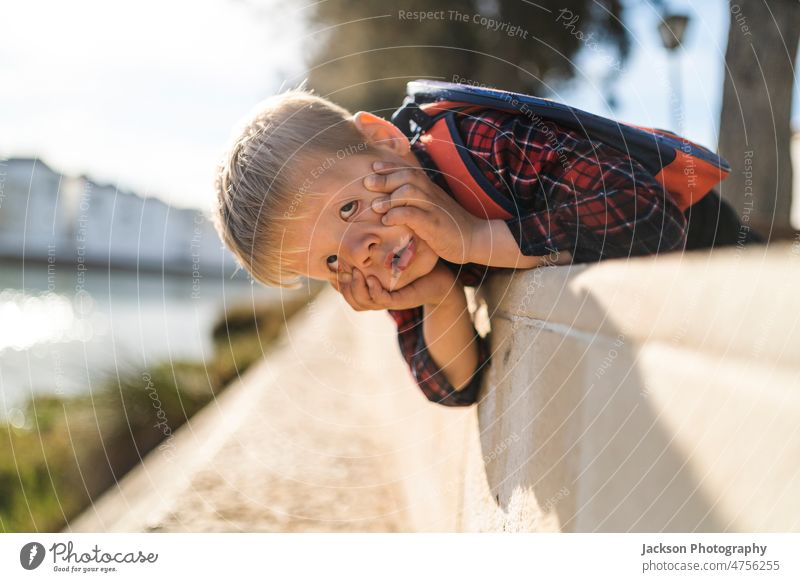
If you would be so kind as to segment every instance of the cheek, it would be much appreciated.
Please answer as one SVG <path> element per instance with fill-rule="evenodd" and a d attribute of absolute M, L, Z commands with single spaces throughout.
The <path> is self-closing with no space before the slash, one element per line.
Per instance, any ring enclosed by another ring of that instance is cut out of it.
<path fill-rule="evenodd" d="M 414 276 L 417 278 L 426 275 L 431 272 L 435 266 L 439 258 L 425 242 L 417 239 L 419 244 L 414 267 Z"/>
<path fill-rule="evenodd" d="M 420 278 L 430 273 L 436 265 L 439 258 L 427 244 L 422 241 L 418 241 L 422 243 L 418 248 L 414 262 L 410 265 L 409 269 L 401 279 L 400 287 L 407 285 Z"/>

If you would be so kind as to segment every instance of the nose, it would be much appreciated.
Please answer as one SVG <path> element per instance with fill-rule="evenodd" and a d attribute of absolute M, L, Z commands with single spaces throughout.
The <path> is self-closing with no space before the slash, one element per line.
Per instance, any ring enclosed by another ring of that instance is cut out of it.
<path fill-rule="evenodd" d="M 342 249 L 345 253 L 346 259 L 355 267 L 361 269 L 379 264 L 380 258 L 378 255 L 381 239 L 375 231 L 373 227 L 364 225 L 357 226 L 358 223 L 352 223 L 352 226 L 345 235 L 342 242 Z"/>

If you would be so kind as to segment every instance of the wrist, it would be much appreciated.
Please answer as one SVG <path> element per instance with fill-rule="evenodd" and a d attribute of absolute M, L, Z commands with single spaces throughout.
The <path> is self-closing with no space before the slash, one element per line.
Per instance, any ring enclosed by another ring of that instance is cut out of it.
<path fill-rule="evenodd" d="M 507 267 L 511 264 L 510 255 L 519 255 L 519 249 L 511 236 L 508 227 L 502 219 L 480 220 L 478 227 L 474 229 L 470 251 L 470 262 L 495 267 Z"/>
<path fill-rule="evenodd" d="M 488 265 L 491 253 L 492 237 L 492 220 L 481 220 L 476 221 L 476 225 L 471 231 L 469 252 L 467 258 L 467 262 L 479 264 Z"/>
<path fill-rule="evenodd" d="M 454 277 L 450 285 L 448 284 L 442 295 L 431 299 L 422 306 L 427 309 L 448 310 L 452 309 L 459 310 L 463 307 L 462 303 L 466 304 L 466 299 L 461 282 Z"/>
<path fill-rule="evenodd" d="M 484 220 L 481 225 L 475 230 L 471 250 L 472 262 L 492 267 L 522 269 L 526 269 L 540 266 L 546 263 L 546 257 L 524 255 L 505 220 L 499 219 Z"/>

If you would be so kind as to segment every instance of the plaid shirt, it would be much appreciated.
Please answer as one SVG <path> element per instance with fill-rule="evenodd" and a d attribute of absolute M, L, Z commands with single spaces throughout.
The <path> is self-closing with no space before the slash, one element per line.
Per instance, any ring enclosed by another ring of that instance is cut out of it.
<path fill-rule="evenodd" d="M 546 255 L 554 251 L 570 251 L 575 262 L 590 262 L 608 258 L 645 255 L 683 248 L 686 234 L 686 218 L 663 187 L 637 162 L 619 151 L 550 122 L 535 121 L 524 115 L 485 110 L 471 116 L 460 116 L 459 127 L 465 145 L 485 176 L 501 194 L 516 204 L 518 215 L 505 221 L 524 256 Z M 427 350 L 422 331 L 423 307 L 389 311 L 397 325 L 400 348 L 421 390 L 429 400 L 450 406 L 465 406 L 475 402 L 483 371 L 489 363 L 488 341 L 477 334 L 480 356 L 479 367 L 468 386 L 457 392 L 436 365 Z M 473 264 L 455 265 L 446 262 L 465 286 L 478 286 L 487 275 L 500 269 Z M 416 141 L 413 150 L 429 177 L 447 192 L 448 186 L 421 143 Z"/>

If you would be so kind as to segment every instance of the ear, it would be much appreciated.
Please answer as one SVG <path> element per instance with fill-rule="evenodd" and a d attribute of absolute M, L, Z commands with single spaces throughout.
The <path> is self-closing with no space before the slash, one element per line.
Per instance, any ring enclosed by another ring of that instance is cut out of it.
<path fill-rule="evenodd" d="M 353 115 L 353 122 L 358 130 L 366 139 L 370 144 L 378 148 L 390 151 L 400 156 L 407 154 L 410 150 L 410 145 L 408 139 L 402 132 L 402 131 L 389 121 L 383 119 L 371 113 L 363 111 L 359 111 Z"/>

